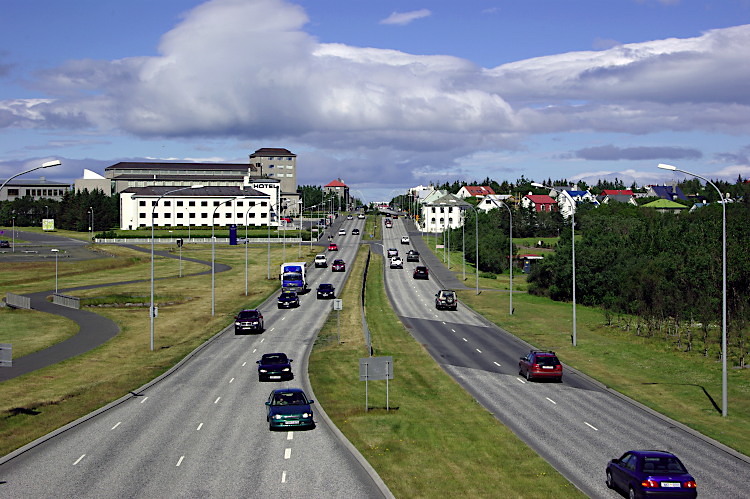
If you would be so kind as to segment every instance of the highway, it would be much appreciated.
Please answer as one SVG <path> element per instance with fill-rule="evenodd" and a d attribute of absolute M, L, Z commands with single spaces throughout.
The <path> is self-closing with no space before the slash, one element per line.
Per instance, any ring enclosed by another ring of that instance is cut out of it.
<path fill-rule="evenodd" d="M 277 310 L 275 296 L 261 307 L 267 331 L 257 335 L 235 335 L 233 325 L 215 336 L 164 377 L 123 398 L 102 411 L 51 435 L 0 465 L 0 498 L 58 497 L 267 497 L 271 496 L 365 498 L 390 497 L 390 493 L 368 465 L 322 414 L 320 404 L 313 404 L 317 426 L 313 430 L 269 432 L 264 403 L 272 389 L 285 386 L 300 386 L 314 399 L 307 377 L 307 356 L 333 302 L 317 300 L 314 289 L 319 282 L 332 282 L 339 291 L 347 273 L 332 273 L 329 269 L 310 269 L 311 292 L 302 296 L 299 309 Z M 256 361 L 267 352 L 286 352 L 294 361 L 295 380 L 287 382 L 258 382 Z M 332 255 L 353 263 L 360 237 L 348 235 L 333 237 L 341 249 Z M 344 221 L 348 234 L 353 227 L 363 228 L 363 220 Z"/>
<path fill-rule="evenodd" d="M 518 359 L 532 347 L 492 324 L 460 303 L 457 311 L 437 311 L 434 305 L 434 295 L 441 288 L 440 275 L 447 280 L 449 274 L 440 261 L 427 250 L 417 233 L 408 234 L 404 219 L 395 219 L 392 228 L 383 228 L 383 251 L 396 247 L 403 258 L 410 247 L 419 250 L 430 270 L 430 280 L 414 280 L 411 275 L 417 263 L 404 262 L 404 269 L 390 269 L 385 262 L 386 287 L 393 307 L 415 339 L 426 347 L 435 360 L 480 403 L 589 497 L 622 497 L 605 486 L 605 468 L 608 461 L 631 449 L 652 449 L 667 450 L 676 453 L 696 478 L 699 497 L 734 498 L 747 497 L 746 477 L 750 477 L 750 459 L 622 396 L 566 366 L 563 383 L 529 382 L 518 374 Z M 401 245 L 400 238 L 411 235 L 411 245 Z"/>

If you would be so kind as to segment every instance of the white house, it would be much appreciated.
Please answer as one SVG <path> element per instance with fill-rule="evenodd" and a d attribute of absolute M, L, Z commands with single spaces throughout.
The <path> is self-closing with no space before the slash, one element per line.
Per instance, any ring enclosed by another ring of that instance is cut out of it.
<path fill-rule="evenodd" d="M 493 209 L 500 207 L 503 203 L 507 203 L 513 197 L 508 194 L 492 194 L 484 196 L 478 204 L 477 208 L 485 212 L 487 212 Z"/>
<path fill-rule="evenodd" d="M 447 194 L 437 199 L 424 203 L 421 209 L 423 230 L 427 232 L 442 232 L 447 228 L 455 229 L 462 226 L 464 219 L 463 213 L 465 209 L 469 209 L 469 204 L 452 194 Z"/>
<path fill-rule="evenodd" d="M 590 191 L 570 190 L 564 190 L 559 193 L 556 199 L 560 213 L 566 218 L 570 217 L 575 212 L 577 204 L 588 202 L 598 206 L 599 203 L 594 195 Z"/>

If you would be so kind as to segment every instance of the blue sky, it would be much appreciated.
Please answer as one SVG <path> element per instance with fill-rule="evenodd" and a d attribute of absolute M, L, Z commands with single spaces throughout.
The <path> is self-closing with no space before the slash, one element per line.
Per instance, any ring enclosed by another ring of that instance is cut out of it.
<path fill-rule="evenodd" d="M 673 174 L 655 168 L 661 161 L 715 179 L 750 178 L 750 23 L 750 0 L 474 0 L 456 1 L 274 0 L 70 0 L 4 0 L 0 30 L 0 180 L 50 159 L 60 159 L 64 165 L 44 171 L 46 178 L 72 182 L 86 168 L 100 173 L 114 162 L 151 160 L 247 162 L 247 155 L 262 147 L 286 147 L 298 155 L 299 184 L 324 184 L 338 177 L 368 201 L 390 197 L 414 185 L 457 180 L 578 179 L 618 178 L 641 185 L 673 179 Z"/>

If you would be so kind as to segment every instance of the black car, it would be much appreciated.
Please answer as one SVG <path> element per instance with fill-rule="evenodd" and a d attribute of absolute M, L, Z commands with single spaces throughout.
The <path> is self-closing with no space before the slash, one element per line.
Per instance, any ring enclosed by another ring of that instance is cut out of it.
<path fill-rule="evenodd" d="M 413 250 L 409 250 L 406 254 L 406 261 L 409 262 L 419 262 L 420 260 L 420 255 L 418 251 L 411 249 Z"/>
<path fill-rule="evenodd" d="M 0 240 L 0 248 L 10 248 L 11 246 L 10 242 L 7 240 Z"/>
<path fill-rule="evenodd" d="M 325 298 L 327 299 L 331 299 L 335 298 L 335 288 L 333 284 L 327 283 L 320 283 L 317 289 L 317 299 Z"/>
<path fill-rule="evenodd" d="M 278 298 L 277 303 L 279 309 L 286 308 L 295 308 L 300 306 L 299 297 L 296 291 L 289 289 L 282 289 L 281 293 Z"/>
<path fill-rule="evenodd" d="M 352 235 L 360 235 L 360 230 L 358 228 L 354 228 L 353 230 L 352 228 Z"/>
<path fill-rule="evenodd" d="M 427 267 L 425 266 L 417 266 L 414 271 L 413 274 L 413 278 L 416 279 L 429 279 L 429 272 Z"/>
<path fill-rule="evenodd" d="M 258 310 L 253 309 L 251 310 L 242 310 L 235 318 L 235 334 L 239 334 L 249 332 L 258 332 L 262 333 L 264 330 L 263 314 Z"/>
<path fill-rule="evenodd" d="M 285 381 L 292 380 L 294 377 L 291 367 L 292 358 L 290 359 L 283 353 L 271 353 L 267 354 L 263 354 L 260 360 L 256 361 L 258 365 L 258 373 L 259 381 L 270 380 L 280 380 Z"/>

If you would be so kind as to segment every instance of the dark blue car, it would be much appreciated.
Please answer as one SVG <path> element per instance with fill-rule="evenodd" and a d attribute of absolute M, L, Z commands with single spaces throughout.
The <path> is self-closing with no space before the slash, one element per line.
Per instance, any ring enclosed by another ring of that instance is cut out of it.
<path fill-rule="evenodd" d="M 606 466 L 606 482 L 608 487 L 627 493 L 630 498 L 653 497 L 686 498 L 695 498 L 697 494 L 696 482 L 679 459 L 675 455 L 665 451 L 643 450 L 633 450 L 625 453 L 618 459 L 611 460 Z"/>
<path fill-rule="evenodd" d="M 270 430 L 285 428 L 306 428 L 310 429 L 315 427 L 311 405 L 315 402 L 307 398 L 303 390 L 296 388 L 284 388 L 273 390 L 270 394 L 266 402 L 267 412 L 267 419 Z"/>
<path fill-rule="evenodd" d="M 267 381 L 278 380 L 283 381 L 292 380 L 294 377 L 291 366 L 292 359 L 289 359 L 285 353 L 270 353 L 268 354 L 263 354 L 260 360 L 256 361 L 258 365 L 258 373 L 259 381 Z"/>

